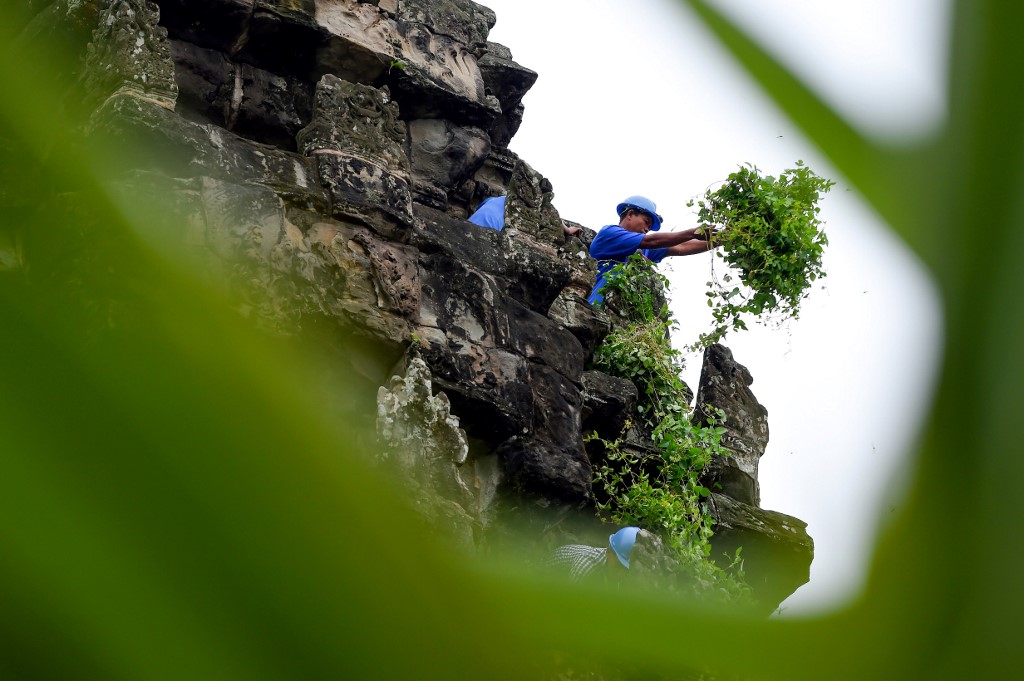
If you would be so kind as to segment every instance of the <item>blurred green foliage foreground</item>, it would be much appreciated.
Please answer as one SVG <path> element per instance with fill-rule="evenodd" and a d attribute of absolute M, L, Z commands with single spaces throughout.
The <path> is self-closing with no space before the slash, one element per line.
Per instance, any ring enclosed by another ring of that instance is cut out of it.
<path fill-rule="evenodd" d="M 688 3 L 926 262 L 939 282 L 945 303 L 945 362 L 921 444 L 912 497 L 877 549 L 867 592 L 845 611 L 811 620 L 759 620 L 638 594 L 571 589 L 507 569 L 508 562 L 474 563 L 458 556 L 424 530 L 351 448 L 350 424 L 334 422 L 318 404 L 301 353 L 250 331 L 166 241 L 158 219 L 115 199 L 103 181 L 104 155 L 80 145 L 63 104 L 59 45 L 16 45 L 5 35 L 0 56 L 3 219 L 0 289 L 0 678 L 258 678 L 517 679 L 553 677 L 570 666 L 647 679 L 710 669 L 718 679 L 934 679 L 1015 678 L 1024 666 L 1021 540 L 1023 460 L 1018 431 L 1022 371 L 1020 259 L 1024 256 L 1024 169 L 1020 75 L 1024 70 L 1024 4 L 986 0 L 956 1 L 948 124 L 942 134 L 917 148 L 881 149 L 860 136 L 703 2 Z M 0 9 L 2 32 L 19 25 L 18 2 Z M 78 220 L 61 207 L 65 191 L 74 194 Z"/>

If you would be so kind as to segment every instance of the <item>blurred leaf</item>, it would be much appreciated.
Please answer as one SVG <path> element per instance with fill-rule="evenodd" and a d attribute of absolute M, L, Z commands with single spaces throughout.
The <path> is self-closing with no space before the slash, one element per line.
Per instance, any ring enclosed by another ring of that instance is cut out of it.
<path fill-rule="evenodd" d="M 509 554 L 478 564 L 430 534 L 355 449 L 359 424 L 334 421 L 302 348 L 261 338 L 153 230 L 157 222 L 112 198 L 103 176 L 103 156 L 80 145 L 66 91 L 71 66 L 46 43 L 0 44 L 0 161 L 5 177 L 21 178 L 16 200 L 4 203 L 0 230 L 15 232 L 46 258 L 0 276 L 0 673 L 5 678 L 543 678 L 566 666 L 636 676 L 708 669 L 752 679 L 956 679 L 1011 675 L 1024 664 L 1018 641 L 1022 608 L 1019 480 L 1024 479 L 1016 421 L 1024 379 L 1018 265 L 1024 253 L 1024 167 L 1021 94 L 1023 5 L 993 0 L 956 3 L 949 129 L 927 148 L 895 152 L 872 145 L 703 2 L 690 4 L 806 132 L 929 263 L 946 299 L 945 362 L 921 450 L 912 498 L 884 537 L 865 597 L 846 611 L 808 620 L 761 621 L 701 608 L 664 595 L 571 588 L 545 583 Z M 3 6 L 0 27 L 22 26 L 28 14 Z M 70 191 L 79 200 L 80 220 L 68 221 L 61 194 Z"/>

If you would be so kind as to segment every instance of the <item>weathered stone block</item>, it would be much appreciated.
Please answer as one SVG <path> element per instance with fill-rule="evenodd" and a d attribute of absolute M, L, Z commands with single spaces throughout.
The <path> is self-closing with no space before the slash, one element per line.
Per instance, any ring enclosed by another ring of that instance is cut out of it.
<path fill-rule="evenodd" d="M 314 85 L 294 78 L 288 78 L 230 59 L 221 51 L 202 47 L 182 41 L 171 41 L 171 52 L 175 67 L 175 79 L 179 87 L 178 113 L 192 120 L 213 123 L 250 139 L 295 151 L 297 133 L 312 120 Z"/>
<path fill-rule="evenodd" d="M 525 107 L 521 104 L 508 111 L 503 111 L 501 115 L 494 120 L 488 129 L 488 134 L 491 140 L 493 146 L 501 148 L 507 147 L 519 129 L 523 120 L 525 113 Z"/>
<path fill-rule="evenodd" d="M 414 245 L 426 254 L 445 253 L 483 272 L 501 274 L 506 270 L 501 251 L 501 233 L 480 227 L 461 219 L 454 218 L 435 209 L 415 203 L 414 212 L 416 219 L 409 244 Z"/>
<path fill-rule="evenodd" d="M 291 150 L 296 149 L 296 137 L 299 131 L 311 121 L 315 88 L 311 83 L 281 76 L 244 64 L 239 64 L 235 73 L 236 83 L 235 95 L 237 104 L 230 109 L 229 129 L 249 138 Z"/>
<path fill-rule="evenodd" d="M 167 28 L 171 37 L 204 47 L 215 49 L 228 54 L 233 54 L 244 41 L 246 30 L 254 8 L 254 0 L 220 0 L 214 3 L 207 0 L 155 0 L 161 9 L 161 24 Z"/>
<path fill-rule="evenodd" d="M 582 346 L 576 337 L 548 318 L 526 307 L 516 300 L 506 298 L 502 307 L 507 319 L 507 345 L 535 364 L 550 367 L 575 384 L 579 383 L 587 356 Z"/>
<path fill-rule="evenodd" d="M 708 489 L 722 494 L 738 501 L 755 507 L 759 506 L 759 489 L 757 480 L 741 468 L 736 460 L 730 456 L 714 457 L 699 477 L 700 484 Z"/>
<path fill-rule="evenodd" d="M 462 45 L 446 36 L 434 35 L 421 24 L 400 25 L 401 66 L 389 70 L 385 79 L 401 109 L 405 119 L 442 118 L 451 120 L 459 124 L 488 128 L 501 113 L 500 105 L 496 98 L 487 94 L 475 57 Z"/>
<path fill-rule="evenodd" d="M 615 377 L 599 371 L 584 371 L 581 377 L 583 404 L 581 416 L 583 433 L 595 432 L 603 439 L 612 441 L 620 437 L 627 422 L 635 412 L 638 398 L 638 392 L 635 384 L 627 379 Z"/>
<path fill-rule="evenodd" d="M 419 323 L 439 328 L 451 341 L 474 343 L 489 347 L 505 346 L 509 333 L 507 315 L 504 310 L 504 300 L 499 286 L 493 277 L 473 268 L 470 263 L 465 263 L 443 252 L 427 256 L 421 256 L 420 261 L 423 290 L 422 308 L 419 313 Z"/>
<path fill-rule="evenodd" d="M 408 170 L 408 159 L 404 152 L 405 126 L 397 119 L 397 110 L 387 91 L 348 82 L 329 75 L 323 77 L 317 86 L 313 121 L 299 132 L 297 139 L 300 150 L 315 160 L 318 178 L 331 197 L 332 213 L 335 217 L 357 220 L 390 238 L 403 239 L 412 222 L 412 203 Z"/>
<path fill-rule="evenodd" d="M 270 187 L 291 205 L 327 212 L 327 196 L 316 181 L 315 167 L 309 159 L 274 147 L 249 141 L 217 126 L 200 124 L 186 120 L 162 107 L 134 97 L 118 97 L 108 101 L 92 118 L 92 134 L 117 144 L 125 152 L 117 158 L 128 168 L 149 169 L 180 177 L 209 176 L 232 180 L 237 183 L 251 182 Z"/>
<path fill-rule="evenodd" d="M 563 503 L 583 505 L 589 502 L 592 496 L 592 469 L 581 449 L 557 447 L 539 440 L 526 437 L 514 437 L 502 444 L 498 450 L 508 484 L 515 493 L 544 505 Z"/>
<path fill-rule="evenodd" d="M 565 288 L 559 295 L 552 304 L 548 311 L 548 317 L 573 334 L 581 344 L 587 356 L 592 355 L 596 347 L 610 331 L 611 327 L 607 315 L 602 311 L 590 305 L 586 298 Z"/>
<path fill-rule="evenodd" d="M 483 47 L 489 32 L 496 22 L 496 15 L 492 10 L 469 0 L 400 0 L 398 11 L 398 21 L 405 23 L 423 24 L 435 34 L 447 36 L 472 49 L 479 49 Z"/>
<path fill-rule="evenodd" d="M 393 18 L 394 12 L 386 13 L 384 5 L 346 0 L 332 2 L 320 2 L 314 17 L 326 36 L 317 53 L 319 75 L 330 73 L 351 81 L 367 83 L 374 82 L 384 76 L 391 63 L 399 59 L 400 51 L 396 46 L 398 30 L 397 25 Z"/>
<path fill-rule="evenodd" d="M 583 399 L 579 390 L 575 384 L 553 368 L 531 362 L 529 366 L 529 381 L 533 395 L 532 419 L 530 429 L 533 438 L 544 441 L 555 447 L 574 452 L 585 459 L 583 453 L 581 436 L 581 418 Z"/>
<path fill-rule="evenodd" d="M 280 242 L 285 230 L 285 213 L 283 201 L 270 189 L 257 185 L 241 185 L 206 177 L 201 179 L 201 200 L 206 221 L 205 246 L 224 260 L 240 259 L 244 256 L 266 259 L 274 246 Z"/>
<path fill-rule="evenodd" d="M 706 349 L 694 414 L 696 422 L 706 423 L 709 417 L 702 406 L 709 404 L 724 410 L 728 417 L 724 427 L 726 431 L 721 442 L 731 453 L 737 467 L 753 479 L 755 487 L 754 505 L 759 504 L 759 487 L 757 483 L 758 463 L 767 446 L 769 435 L 766 409 L 759 403 L 750 389 L 753 379 L 746 367 L 735 361 L 730 350 L 724 346 L 716 344 Z"/>
<path fill-rule="evenodd" d="M 533 397 L 528 378 L 528 362 L 518 354 L 499 348 L 490 348 L 446 336 L 436 328 L 421 326 L 414 331 L 421 340 L 418 350 L 430 368 L 437 386 L 449 395 L 454 413 L 459 415 L 468 433 L 472 436 L 493 444 L 500 442 L 518 433 L 531 421 Z"/>
<path fill-rule="evenodd" d="M 486 197 L 506 194 L 519 157 L 509 150 L 496 148 L 492 140 L 492 146 L 491 151 L 484 163 L 474 176 L 473 180 L 476 184 L 475 190 L 472 197 L 473 208 Z"/>
<path fill-rule="evenodd" d="M 421 205 L 415 205 L 417 220 L 410 242 L 426 253 L 444 252 L 480 271 L 495 275 L 503 280 L 503 290 L 513 298 L 535 312 L 545 314 L 568 280 L 569 268 L 554 246 L 539 243 L 528 235 L 509 229 L 499 232 L 475 225 Z"/>
<path fill-rule="evenodd" d="M 331 200 L 331 216 L 340 219 L 355 220 L 390 238 L 403 240 L 411 222 L 411 191 L 407 180 L 379 164 L 338 152 L 318 151 L 312 154 L 320 181 Z"/>
<path fill-rule="evenodd" d="M 399 4 L 398 0 L 356 0 L 359 2 L 377 6 L 382 10 L 392 17 L 394 17 L 397 13 Z"/>
<path fill-rule="evenodd" d="M 504 274 L 508 284 L 508 294 L 533 310 L 545 315 L 556 298 L 568 282 L 570 274 L 570 269 L 566 261 L 561 258 L 556 247 L 541 241 L 537 238 L 509 227 L 506 219 L 506 229 L 501 232 L 501 252 L 504 262 Z"/>
<path fill-rule="evenodd" d="M 806 522 L 781 513 L 763 510 L 740 502 L 722 494 L 712 493 L 709 499 L 709 509 L 716 522 L 711 540 L 712 558 L 721 564 L 726 565 L 737 548 L 741 547 L 746 577 L 763 614 L 770 614 L 781 602 L 809 580 L 810 567 L 813 557 L 813 540 L 806 534 Z"/>
<path fill-rule="evenodd" d="M 506 208 L 506 225 L 529 235 L 543 243 L 558 247 L 564 245 L 564 228 L 560 217 L 553 205 L 553 189 L 549 181 L 520 159 L 516 165 L 508 186 Z"/>
<path fill-rule="evenodd" d="M 570 279 L 567 285 L 566 294 L 575 294 L 585 300 L 589 297 L 596 280 L 597 270 L 597 262 L 589 255 L 589 247 L 595 233 L 584 226 L 567 220 L 562 221 L 568 227 L 578 227 L 582 230 L 577 234 L 567 239 L 561 250 L 562 254 L 570 268 Z"/>
<path fill-rule="evenodd" d="M 167 30 L 159 24 L 159 6 L 145 0 L 115 0 L 102 9 L 96 29 L 87 50 L 82 79 L 89 103 L 96 107 L 112 96 L 130 95 L 146 99 L 173 110 L 177 94 Z"/>
<path fill-rule="evenodd" d="M 510 51 L 504 46 L 496 43 L 488 42 L 485 54 L 480 59 L 478 63 L 487 91 L 498 99 L 504 115 L 508 115 L 519 106 L 524 96 L 535 83 L 538 77 L 537 73 L 514 62 Z"/>
<path fill-rule="evenodd" d="M 419 202 L 444 211 L 448 203 L 448 194 L 476 172 L 483 163 L 490 151 L 490 139 L 485 131 L 479 128 L 458 126 L 449 121 L 438 119 L 422 119 L 409 122 L 408 131 L 412 179 Z"/>
<path fill-rule="evenodd" d="M 177 40 L 171 40 L 171 54 L 175 69 L 175 80 L 179 88 L 178 114 L 198 122 L 210 122 L 226 128 L 235 89 L 235 67 L 222 52 Z"/>
<path fill-rule="evenodd" d="M 345 81 L 335 76 L 328 75 L 321 78 L 316 88 L 313 121 L 298 134 L 299 150 L 305 154 L 321 151 L 334 151 L 356 156 L 371 156 L 382 164 L 404 174 L 408 172 L 408 160 L 404 150 L 406 127 L 398 118 L 398 109 L 391 99 L 387 90 Z"/>
<path fill-rule="evenodd" d="M 461 478 L 460 467 L 468 460 L 469 448 L 465 433 L 459 426 L 459 418 L 451 414 L 448 398 L 442 391 L 434 396 L 429 369 L 421 359 L 416 358 L 409 362 L 404 376 L 392 376 L 387 385 L 378 389 L 377 404 L 377 431 L 386 447 L 381 455 L 390 462 L 394 471 L 408 479 L 402 481 L 427 486 L 429 491 L 453 501 L 466 509 L 472 508 L 473 492 Z"/>
<path fill-rule="evenodd" d="M 415 250 L 383 239 L 366 229 L 322 218 L 313 214 L 301 215 L 293 214 L 289 216 L 300 231 L 309 251 L 320 256 L 323 273 L 328 277 L 317 280 L 324 288 L 318 303 L 324 311 L 334 311 L 357 326 L 363 326 L 373 332 L 379 332 L 389 340 L 404 341 L 408 338 L 410 324 L 419 311 L 421 286 Z"/>
<path fill-rule="evenodd" d="M 273 72 L 315 82 L 321 73 L 318 62 L 318 47 L 323 44 L 326 36 L 316 20 L 314 0 L 255 0 L 252 13 L 245 27 L 243 36 L 231 53 L 236 59 Z"/>

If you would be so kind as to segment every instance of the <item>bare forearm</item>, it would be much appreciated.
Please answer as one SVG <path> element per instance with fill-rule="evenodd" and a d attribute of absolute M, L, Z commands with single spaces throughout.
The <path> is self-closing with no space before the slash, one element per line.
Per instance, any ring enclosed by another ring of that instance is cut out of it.
<path fill-rule="evenodd" d="M 649 232 L 645 234 L 641 243 L 641 247 L 646 249 L 669 248 L 680 245 L 698 238 L 696 234 L 696 228 L 674 232 Z"/>
<path fill-rule="evenodd" d="M 668 248 L 668 255 L 675 256 L 688 255 L 706 252 L 714 248 L 717 244 L 713 245 L 707 241 L 694 239 L 679 245 L 673 246 Z"/>

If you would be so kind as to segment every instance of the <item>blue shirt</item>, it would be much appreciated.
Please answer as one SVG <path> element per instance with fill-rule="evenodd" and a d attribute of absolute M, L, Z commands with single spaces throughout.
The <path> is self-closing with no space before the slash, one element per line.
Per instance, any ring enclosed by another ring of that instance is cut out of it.
<path fill-rule="evenodd" d="M 658 249 L 643 249 L 642 253 L 646 258 L 654 263 L 659 263 L 668 255 L 668 248 L 662 248 Z"/>
<path fill-rule="evenodd" d="M 640 242 L 645 238 L 643 234 L 631 232 L 617 225 L 608 225 L 601 229 L 594 238 L 590 247 L 590 253 L 593 258 L 598 261 L 598 272 L 595 285 L 587 301 L 594 305 L 603 302 L 603 296 L 599 293 L 605 284 L 605 273 L 616 265 L 625 262 L 631 255 L 639 250 Z M 645 249 L 641 251 L 644 256 L 656 263 L 661 261 L 668 253 L 667 247 L 660 249 Z"/>
<path fill-rule="evenodd" d="M 469 221 L 477 225 L 500 231 L 504 228 L 504 217 L 506 196 L 498 196 L 485 199 L 474 213 L 469 217 Z"/>

